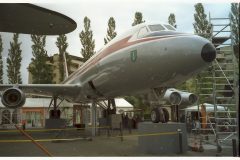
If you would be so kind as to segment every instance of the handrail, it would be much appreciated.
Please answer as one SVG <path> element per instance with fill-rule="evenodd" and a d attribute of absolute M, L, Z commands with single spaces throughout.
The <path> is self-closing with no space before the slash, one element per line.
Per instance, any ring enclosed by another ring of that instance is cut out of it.
<path fill-rule="evenodd" d="M 233 92 L 234 92 L 234 90 L 230 82 L 224 72 L 216 59 L 215 60 L 215 61 L 217 65 L 223 74 L 225 79 L 226 79 Z"/>

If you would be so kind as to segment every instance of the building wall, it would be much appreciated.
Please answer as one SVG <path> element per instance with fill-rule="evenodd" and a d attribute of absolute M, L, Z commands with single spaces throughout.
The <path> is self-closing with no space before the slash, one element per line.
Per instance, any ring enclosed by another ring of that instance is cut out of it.
<path fill-rule="evenodd" d="M 48 64 L 52 66 L 53 72 L 53 83 L 59 84 L 60 83 L 61 83 L 59 79 L 60 79 L 59 62 L 60 64 L 59 59 L 59 54 L 54 54 L 53 56 L 49 57 L 49 61 L 45 62 Z M 71 60 L 71 64 L 69 68 L 68 69 L 70 73 L 70 74 L 77 70 L 83 63 L 84 62 L 82 62 L 80 57 L 70 55 Z M 28 82 L 30 85 L 32 82 L 32 76 L 30 72 L 29 71 Z M 30 66 L 33 64 L 31 63 L 28 65 Z"/>
<path fill-rule="evenodd" d="M 21 108 L 21 124 L 25 124 L 27 128 L 42 127 L 44 127 L 45 121 L 45 115 L 46 117 L 45 109 L 42 107 L 28 107 L 24 108 L 25 107 Z"/>
<path fill-rule="evenodd" d="M 0 107 L 0 128 L 14 128 L 14 126 L 10 124 L 13 122 L 15 124 L 21 124 L 19 125 L 25 124 L 27 128 L 40 128 L 45 127 L 45 119 L 49 119 L 49 110 L 48 106 L 50 102 L 50 99 L 43 99 L 39 100 L 39 98 L 31 98 L 26 100 L 26 103 L 24 107 L 17 109 L 11 109 L 3 107 Z M 67 123 L 67 126 L 75 126 L 75 124 L 80 124 L 91 125 L 92 117 L 91 109 L 90 105 L 74 105 L 70 103 L 64 103 L 63 101 L 62 106 L 58 107 L 61 111 L 61 117 L 62 119 L 66 119 Z M 124 107 L 118 106 L 116 107 L 117 111 L 117 114 L 120 114 L 124 112 L 124 111 L 133 110 L 133 107 Z M 96 116 L 97 123 L 98 123 L 99 118 L 103 117 L 103 109 L 99 107 L 97 107 Z M 6 122 L 2 115 L 3 114 L 7 112 L 8 114 L 9 112 L 8 117 L 11 121 Z"/>
<path fill-rule="evenodd" d="M 66 119 L 67 125 L 68 126 L 73 126 L 73 107 L 66 107 L 59 109 L 61 110 L 61 114 L 60 118 L 65 119 Z"/>
<path fill-rule="evenodd" d="M 20 126 L 24 124 L 26 125 L 26 128 L 40 128 L 45 127 L 45 119 L 48 119 L 49 117 L 49 109 L 46 107 L 23 107 L 19 109 L 0 108 L 0 129 L 3 128 L 9 128 L 7 129 L 15 128 L 11 123 L 20 125 Z M 72 118 L 73 112 L 73 108 L 71 107 L 62 107 L 64 108 L 60 108 L 61 112 L 61 118 L 66 119 L 67 122 L 67 126 L 71 126 L 73 125 Z M 3 113 L 7 118 L 11 121 L 6 120 L 6 118 L 4 118 Z M 10 113 L 8 114 L 6 115 L 6 113 Z"/>
<path fill-rule="evenodd" d="M 21 117 L 19 116 L 20 114 L 20 109 L 14 109 L 4 108 L 0 108 L 0 128 L 16 128 L 12 125 L 11 125 L 12 123 L 17 124 L 19 124 L 21 121 Z"/>

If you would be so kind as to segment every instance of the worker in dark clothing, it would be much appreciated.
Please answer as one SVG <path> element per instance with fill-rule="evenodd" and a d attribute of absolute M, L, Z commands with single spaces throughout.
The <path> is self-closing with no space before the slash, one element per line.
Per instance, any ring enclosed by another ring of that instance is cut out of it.
<path fill-rule="evenodd" d="M 22 129 L 25 130 L 26 128 L 26 122 L 24 121 L 22 125 Z"/>

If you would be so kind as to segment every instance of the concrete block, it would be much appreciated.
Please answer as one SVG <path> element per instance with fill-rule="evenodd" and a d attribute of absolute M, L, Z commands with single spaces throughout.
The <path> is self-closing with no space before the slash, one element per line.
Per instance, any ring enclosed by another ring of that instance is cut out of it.
<path fill-rule="evenodd" d="M 49 118 L 51 119 L 46 119 L 45 122 L 45 128 L 50 129 L 55 129 L 64 128 L 66 125 L 66 120 L 64 119 L 57 119 Z"/>
<path fill-rule="evenodd" d="M 179 129 L 181 130 L 182 134 L 182 152 L 186 152 L 188 148 L 187 141 L 187 136 L 186 127 L 185 123 L 158 123 L 146 122 L 142 122 L 138 124 L 138 133 L 142 135 L 147 135 L 145 136 L 139 136 L 138 141 L 138 145 L 140 150 L 143 152 L 154 154 L 165 153 L 180 153 L 179 134 L 177 133 Z M 171 134 L 172 132 L 176 132 L 176 134 Z M 155 134 L 153 135 L 149 135 L 149 136 L 146 134 Z M 162 135 L 161 134 L 161 133 L 166 133 Z"/>

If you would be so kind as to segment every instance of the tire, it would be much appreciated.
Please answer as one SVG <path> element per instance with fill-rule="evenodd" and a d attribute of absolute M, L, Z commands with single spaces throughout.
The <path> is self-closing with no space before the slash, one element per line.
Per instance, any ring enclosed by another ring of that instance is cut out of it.
<path fill-rule="evenodd" d="M 151 119 L 153 123 L 158 123 L 160 120 L 160 113 L 158 108 L 154 108 L 153 110 L 152 108 L 151 115 Z"/>
<path fill-rule="evenodd" d="M 162 108 L 162 109 L 164 116 L 165 122 L 162 123 L 167 123 L 169 120 L 169 113 L 167 109 L 166 108 Z"/>

